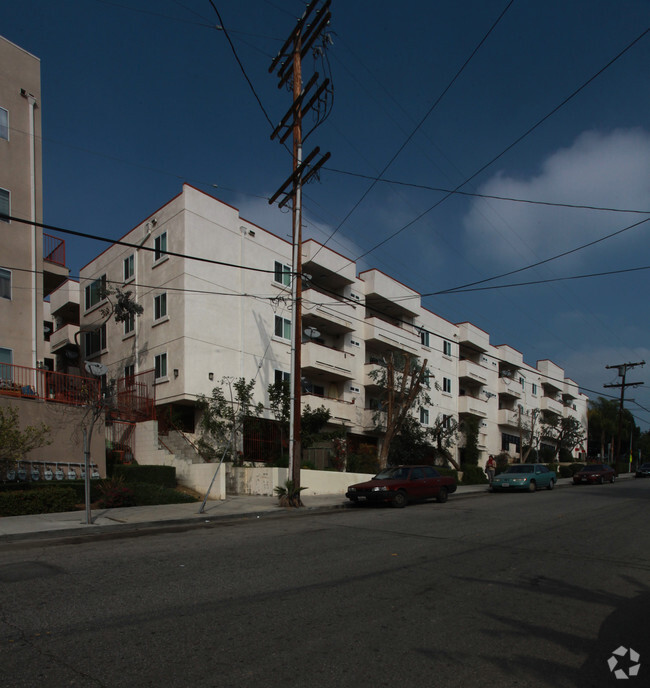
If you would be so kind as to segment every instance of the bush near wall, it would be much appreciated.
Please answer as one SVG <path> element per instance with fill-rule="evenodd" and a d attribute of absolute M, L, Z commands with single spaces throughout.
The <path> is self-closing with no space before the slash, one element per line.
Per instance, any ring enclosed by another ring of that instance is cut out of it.
<path fill-rule="evenodd" d="M 461 484 L 466 485 L 487 484 L 488 480 L 484 470 L 480 466 L 469 464 L 463 464 L 462 469 L 463 475 Z"/>
<path fill-rule="evenodd" d="M 458 472 L 456 469 L 448 468 L 449 467 L 434 466 L 434 470 L 435 470 L 442 476 L 450 476 L 454 478 L 458 483 Z"/>
<path fill-rule="evenodd" d="M 85 498 L 85 482 L 82 480 L 66 481 L 11 482 L 0 483 L 0 493 L 40 491 L 44 490 L 69 488 L 73 490 L 77 497 L 77 503 L 83 503 Z M 98 487 L 101 483 L 101 479 L 94 479 L 90 481 L 91 501 L 95 501 L 99 495 Z"/>
<path fill-rule="evenodd" d="M 137 506 L 144 506 L 164 504 L 173 504 L 197 502 L 197 498 L 190 495 L 171 488 L 149 483 L 129 483 L 128 486 L 133 492 L 134 501 Z"/>
<path fill-rule="evenodd" d="M 172 466 L 146 465 L 114 465 L 113 470 L 112 477 L 118 479 L 122 478 L 127 483 L 145 483 L 162 486 L 168 488 L 175 488 L 177 483 L 176 480 L 176 469 Z"/>
<path fill-rule="evenodd" d="M 16 490 L 0 492 L 0 516 L 15 516 L 22 515 L 74 511 L 78 500 L 76 491 L 72 487 L 46 486 L 42 489 Z"/>
<path fill-rule="evenodd" d="M 560 465 L 559 470 L 559 474 L 561 478 L 572 478 L 575 473 L 586 465 L 582 463 L 573 463 L 568 465 Z"/>

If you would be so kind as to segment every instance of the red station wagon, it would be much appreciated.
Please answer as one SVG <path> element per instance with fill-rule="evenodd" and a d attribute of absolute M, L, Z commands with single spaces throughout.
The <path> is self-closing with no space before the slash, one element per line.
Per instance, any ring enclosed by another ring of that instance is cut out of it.
<path fill-rule="evenodd" d="M 432 466 L 402 466 L 390 467 L 377 474 L 372 480 L 350 486 L 345 496 L 354 503 L 367 502 L 389 502 L 394 506 L 400 508 L 405 506 L 410 501 L 422 500 L 435 497 L 438 502 L 447 502 L 447 495 L 456 491 L 456 480 L 450 476 L 441 476 Z"/>
<path fill-rule="evenodd" d="M 574 474 L 573 479 L 574 484 L 587 483 L 599 483 L 608 482 L 613 483 L 616 475 L 614 469 L 608 465 L 604 464 L 588 464 Z"/>

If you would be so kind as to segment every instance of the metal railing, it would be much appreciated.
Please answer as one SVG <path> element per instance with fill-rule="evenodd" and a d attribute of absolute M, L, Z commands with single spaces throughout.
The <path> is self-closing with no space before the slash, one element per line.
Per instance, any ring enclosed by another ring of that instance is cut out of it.
<path fill-rule="evenodd" d="M 96 402 L 100 399 L 100 381 L 96 378 L 58 373 L 46 369 L 34 368 L 9 364 L 0 364 L 0 395 L 5 395 L 63 403 L 78 406 Z"/>
<path fill-rule="evenodd" d="M 58 265 L 65 266 L 65 241 L 57 237 L 44 233 L 43 234 L 43 258 L 44 260 Z"/>

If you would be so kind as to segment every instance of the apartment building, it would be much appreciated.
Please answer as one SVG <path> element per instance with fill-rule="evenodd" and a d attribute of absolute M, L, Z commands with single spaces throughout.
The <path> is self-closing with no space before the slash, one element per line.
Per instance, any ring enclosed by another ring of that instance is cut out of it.
<path fill-rule="evenodd" d="M 0 327 L 0 364 L 54 369 L 54 360 L 50 353 L 48 340 L 53 328 L 48 305 L 43 300 L 67 278 L 69 272 L 65 266 L 65 244 L 63 240 L 46 234 L 37 226 L 0 218 L 0 233 L 3 248 L 0 263 L 0 321 L 6 326 Z M 42 197 L 40 62 L 38 58 L 0 36 L 0 213 L 29 221 L 41 223 L 43 218 Z M 7 323 L 20 323 L 20 326 L 7 327 Z"/>
<path fill-rule="evenodd" d="M 238 210 L 186 184 L 180 193 L 80 270 L 82 356 L 105 363 L 112 378 L 128 378 L 147 370 L 154 370 L 157 409 L 183 419 L 186 429 L 193 430 L 197 394 L 209 395 L 223 377 L 255 379 L 255 398 L 268 404 L 267 385 L 290 376 L 291 300 L 291 243 L 240 217 Z M 422 425 L 432 425 L 438 418 L 461 420 L 470 414 L 480 420 L 479 443 L 484 456 L 502 451 L 517 452 L 519 419 L 534 409 L 563 416 L 574 415 L 586 426 L 587 397 L 579 393 L 577 383 L 564 378 L 564 371 L 548 360 L 526 365 L 520 352 L 506 345 L 493 346 L 487 333 L 470 323 L 453 324 L 422 306 L 419 293 L 375 268 L 357 274 L 355 262 L 311 239 L 303 244 L 303 290 L 302 402 L 313 407 L 324 405 L 331 413 L 331 427 L 343 428 L 354 441 L 380 442 L 373 421 L 380 393 L 371 371 L 381 364 L 389 351 L 406 352 L 427 361 L 431 405 L 413 410 Z M 131 291 L 145 313 L 124 323 L 105 322 L 104 287 Z"/>

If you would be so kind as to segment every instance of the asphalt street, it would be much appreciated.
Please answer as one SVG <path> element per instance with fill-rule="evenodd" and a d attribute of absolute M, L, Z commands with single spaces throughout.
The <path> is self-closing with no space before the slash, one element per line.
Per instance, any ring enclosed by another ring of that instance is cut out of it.
<path fill-rule="evenodd" d="M 639 664 L 638 673 L 621 685 L 648 685 L 650 673 L 650 535 L 645 525 L 650 519 L 650 481 L 631 480 L 610 485 L 573 487 L 530 494 L 488 494 L 463 500 L 412 505 L 402 510 L 380 507 L 339 510 L 303 518 L 222 522 L 206 528 L 69 544 L 52 542 L 0 546 L 0 686 L 15 688 L 190 686 L 275 687 L 390 686 L 621 686 L 613 672 Z M 630 662 L 629 648 L 639 653 L 639 660 Z"/>

